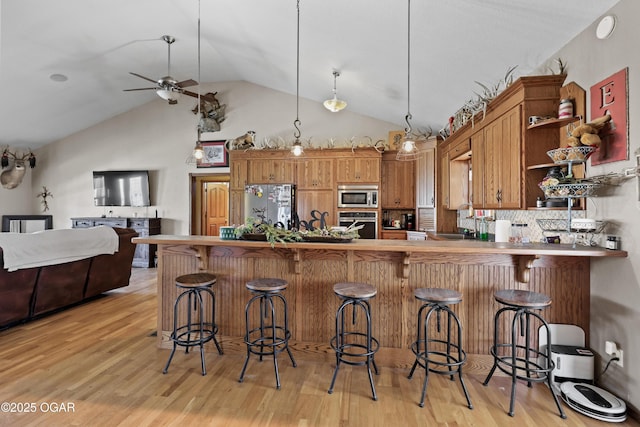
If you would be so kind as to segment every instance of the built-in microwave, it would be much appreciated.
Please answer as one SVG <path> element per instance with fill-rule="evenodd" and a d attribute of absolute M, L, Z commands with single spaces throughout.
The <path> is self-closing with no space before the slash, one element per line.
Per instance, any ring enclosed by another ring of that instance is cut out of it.
<path fill-rule="evenodd" d="M 338 208 L 378 208 L 378 185 L 338 185 L 338 200 L 337 202 Z"/>

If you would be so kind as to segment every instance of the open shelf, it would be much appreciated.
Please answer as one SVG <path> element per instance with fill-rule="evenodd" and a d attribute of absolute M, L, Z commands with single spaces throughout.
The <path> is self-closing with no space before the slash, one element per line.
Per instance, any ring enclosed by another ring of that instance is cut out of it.
<path fill-rule="evenodd" d="M 544 120 L 528 126 L 527 129 L 544 128 L 560 128 L 569 124 L 577 121 L 582 120 L 582 116 L 575 116 L 571 117 L 558 119 L 557 118 Z"/>

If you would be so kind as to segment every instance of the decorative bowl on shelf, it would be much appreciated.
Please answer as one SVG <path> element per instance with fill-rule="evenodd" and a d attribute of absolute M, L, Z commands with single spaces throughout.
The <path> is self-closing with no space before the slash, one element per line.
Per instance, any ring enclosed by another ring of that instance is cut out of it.
<path fill-rule="evenodd" d="M 577 162 L 583 162 L 587 160 L 590 156 L 596 149 L 596 147 L 590 146 L 579 146 L 577 147 L 570 147 L 560 148 L 552 150 L 547 151 L 547 155 L 557 164 L 563 164 Z"/>

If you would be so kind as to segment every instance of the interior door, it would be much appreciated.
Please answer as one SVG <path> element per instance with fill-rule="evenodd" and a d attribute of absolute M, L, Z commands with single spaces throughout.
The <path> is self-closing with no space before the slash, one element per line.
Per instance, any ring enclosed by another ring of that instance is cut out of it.
<path fill-rule="evenodd" d="M 229 211 L 229 189 L 227 183 L 220 183 L 208 182 L 205 186 L 206 195 L 205 196 L 205 205 L 204 220 L 206 235 L 211 236 L 219 236 L 219 226 L 228 225 Z"/>

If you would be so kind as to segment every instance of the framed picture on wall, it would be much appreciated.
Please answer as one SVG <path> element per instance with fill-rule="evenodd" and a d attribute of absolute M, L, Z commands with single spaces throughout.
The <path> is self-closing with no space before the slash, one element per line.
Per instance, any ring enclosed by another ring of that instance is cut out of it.
<path fill-rule="evenodd" d="M 201 142 L 204 152 L 203 158 L 197 161 L 197 167 L 200 168 L 227 167 L 229 165 L 228 160 L 228 154 L 225 148 L 225 140 L 220 140 L 218 141 L 205 141 Z"/>

